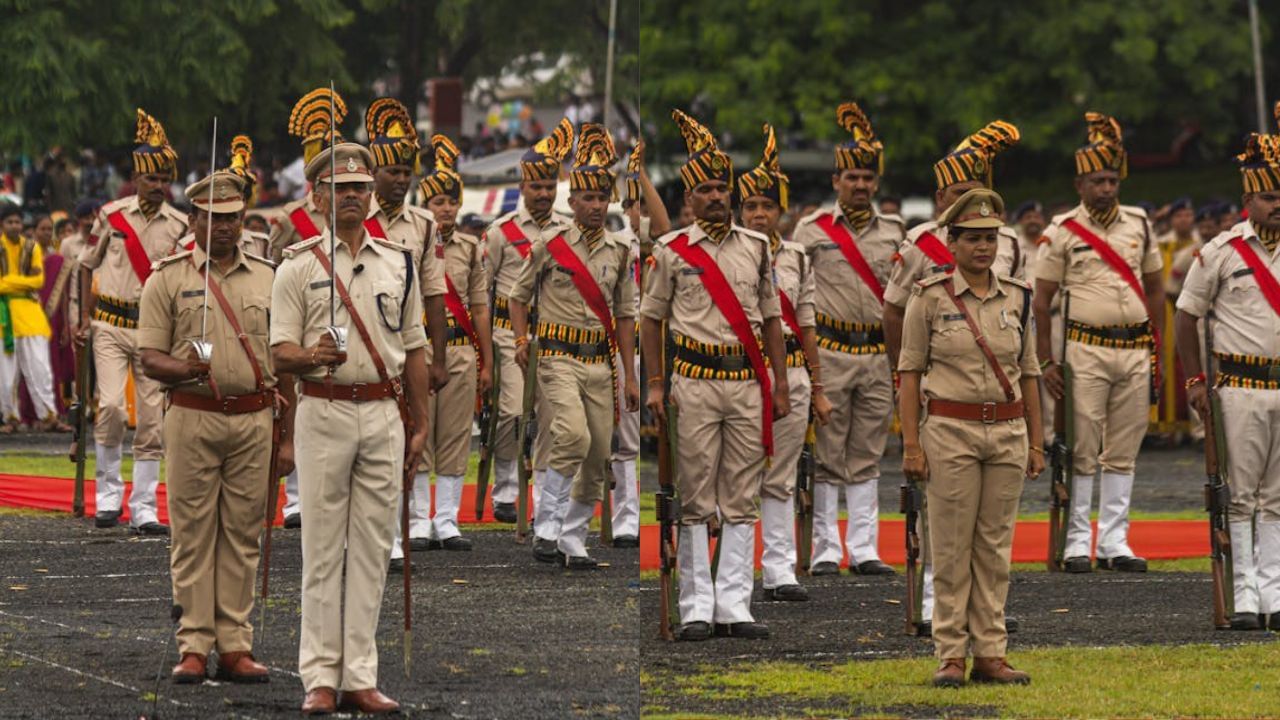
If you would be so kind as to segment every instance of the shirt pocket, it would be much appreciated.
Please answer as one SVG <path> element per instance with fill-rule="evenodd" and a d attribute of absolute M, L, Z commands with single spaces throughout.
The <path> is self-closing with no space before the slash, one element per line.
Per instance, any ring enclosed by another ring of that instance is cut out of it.
<path fill-rule="evenodd" d="M 676 301 L 682 310 L 697 313 L 707 310 L 711 303 L 711 299 L 702 281 L 701 273 L 698 269 L 686 266 L 678 269 L 675 276 L 675 291 Z"/>
<path fill-rule="evenodd" d="M 269 331 L 269 309 L 270 305 L 269 298 L 262 296 L 243 296 L 242 301 L 242 310 L 241 314 L 244 332 L 251 335 L 266 336 Z"/>
<path fill-rule="evenodd" d="M 1235 272 L 1226 280 L 1226 290 L 1234 302 L 1248 302 L 1260 297 L 1261 291 L 1252 271 L 1246 268 Z"/>
<path fill-rule="evenodd" d="M 760 302 L 759 293 L 761 279 L 759 274 L 753 269 L 735 268 L 727 276 L 734 290 L 735 295 L 749 317 L 753 308 L 757 308 Z"/>
<path fill-rule="evenodd" d="M 775 267 L 775 281 L 779 291 L 785 293 L 794 304 L 798 299 L 800 281 L 798 269 L 787 265 Z"/>
<path fill-rule="evenodd" d="M 381 323 L 389 330 L 393 332 L 398 332 L 403 328 L 405 320 L 403 302 L 403 286 L 393 282 L 382 281 L 373 284 L 374 304 Z"/>
<path fill-rule="evenodd" d="M 191 339 L 199 339 L 204 309 L 204 298 L 202 289 L 181 292 L 175 303 L 174 325 L 172 330 L 174 339 L 179 342 Z M 215 305 L 210 308 L 210 312 L 222 312 Z"/>
<path fill-rule="evenodd" d="M 950 313 L 940 312 L 934 320 L 931 331 L 930 354 L 938 357 L 955 358 L 977 351 L 976 343 L 963 317 L 959 312 L 955 311 Z"/>

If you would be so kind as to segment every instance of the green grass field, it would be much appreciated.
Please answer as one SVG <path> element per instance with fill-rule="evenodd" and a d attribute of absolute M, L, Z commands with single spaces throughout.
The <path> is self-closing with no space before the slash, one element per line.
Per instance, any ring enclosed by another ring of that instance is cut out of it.
<path fill-rule="evenodd" d="M 1280 717 L 1280 647 L 1275 642 L 1228 648 L 1209 646 L 1165 646 L 1033 649 L 1014 653 L 1009 661 L 1034 677 L 1030 687 L 967 686 L 957 690 L 935 689 L 928 683 L 936 663 L 930 658 L 861 661 L 836 664 L 740 663 L 725 667 L 705 666 L 690 674 L 672 675 L 641 673 L 645 718 L 771 718 L 785 715 L 759 714 L 746 709 L 703 715 L 672 712 L 673 707 L 705 707 L 707 702 L 724 703 L 729 709 L 783 701 L 793 708 L 785 717 L 848 715 L 863 717 L 889 717 L 897 715 L 892 708 L 938 709 L 938 713 L 954 712 L 977 717 Z"/>

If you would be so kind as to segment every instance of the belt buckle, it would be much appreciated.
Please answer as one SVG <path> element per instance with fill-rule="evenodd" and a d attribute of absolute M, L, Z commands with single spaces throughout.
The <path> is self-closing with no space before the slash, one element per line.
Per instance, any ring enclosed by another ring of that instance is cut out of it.
<path fill-rule="evenodd" d="M 746 355 L 726 355 L 721 357 L 719 362 L 721 370 L 728 371 L 740 371 L 746 368 Z"/>
<path fill-rule="evenodd" d="M 231 405 L 233 398 L 229 397 L 224 397 L 221 401 L 222 408 L 221 412 L 224 414 L 231 414 Z"/>
<path fill-rule="evenodd" d="M 1268 381 L 1275 382 L 1280 381 L 1280 364 L 1273 364 L 1266 367 Z"/>
<path fill-rule="evenodd" d="M 869 333 L 859 331 L 849 332 L 848 339 L 848 344 L 856 347 L 869 344 Z"/>
<path fill-rule="evenodd" d="M 997 419 L 996 411 L 997 403 L 993 402 L 983 402 L 981 408 L 981 421 L 985 424 L 994 424 Z"/>
<path fill-rule="evenodd" d="M 351 391 L 351 395 L 350 400 L 353 402 L 359 402 L 359 396 L 368 388 L 369 384 L 367 383 L 354 383 L 350 385 Z"/>

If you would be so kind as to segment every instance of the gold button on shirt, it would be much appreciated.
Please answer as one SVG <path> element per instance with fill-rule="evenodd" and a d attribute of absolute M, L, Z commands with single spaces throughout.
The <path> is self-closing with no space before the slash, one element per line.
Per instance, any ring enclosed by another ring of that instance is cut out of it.
<path fill-rule="evenodd" d="M 929 397 L 959 402 L 1007 402 L 1006 396 L 967 323 L 946 292 L 944 277 L 918 284 L 906 308 L 901 351 L 898 368 L 900 372 L 919 372 L 927 378 L 926 393 Z M 994 276 L 986 298 L 978 299 L 958 271 L 950 278 L 955 292 L 984 336 L 1013 387 L 1015 399 L 1020 399 L 1019 379 L 1040 375 L 1035 346 L 1035 334 L 1031 317 L 1029 286 L 1011 278 Z M 1026 325 L 1021 326 L 1025 306 Z"/>

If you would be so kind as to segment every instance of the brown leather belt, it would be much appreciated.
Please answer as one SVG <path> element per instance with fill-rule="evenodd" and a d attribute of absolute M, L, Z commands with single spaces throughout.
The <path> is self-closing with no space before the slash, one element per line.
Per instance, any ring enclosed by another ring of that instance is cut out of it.
<path fill-rule="evenodd" d="M 958 402 L 935 399 L 929 399 L 928 404 L 928 411 L 929 415 L 979 422 L 990 424 L 995 422 L 1019 419 L 1024 417 L 1024 405 L 1022 400 L 1007 403 L 997 402 L 973 403 Z"/>
<path fill-rule="evenodd" d="M 359 383 L 350 385 L 335 384 L 309 380 L 302 380 L 302 395 L 331 400 L 341 400 L 355 402 L 368 402 L 395 397 L 392 382 Z"/>
<path fill-rule="evenodd" d="M 227 396 L 220 399 L 209 396 L 175 390 L 170 393 L 170 401 L 172 405 L 205 412 L 215 412 L 230 415 L 253 413 L 273 406 L 274 392 L 270 390 L 235 396 Z"/>

